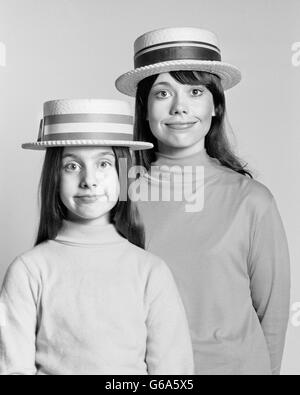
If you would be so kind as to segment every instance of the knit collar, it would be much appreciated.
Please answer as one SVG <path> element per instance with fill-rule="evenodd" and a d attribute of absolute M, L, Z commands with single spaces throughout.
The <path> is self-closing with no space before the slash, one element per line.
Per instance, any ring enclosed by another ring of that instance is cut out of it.
<path fill-rule="evenodd" d="M 166 155 L 159 152 L 156 153 L 156 160 L 151 164 L 151 168 L 149 172 L 149 176 L 153 179 L 157 179 L 165 176 L 169 174 L 176 176 L 184 170 L 185 174 L 191 173 L 195 179 L 200 178 L 207 178 L 217 174 L 222 166 L 218 160 L 209 156 L 207 153 L 206 149 L 202 149 L 200 152 L 190 155 L 181 157 Z"/>
<path fill-rule="evenodd" d="M 118 243 L 126 241 L 117 231 L 114 225 L 112 224 L 103 225 L 79 224 L 75 222 L 64 220 L 62 227 L 57 236 L 55 241 L 66 244 L 93 246 L 105 245 L 112 243 Z"/>
<path fill-rule="evenodd" d="M 204 147 L 202 150 L 198 152 L 191 155 L 183 156 L 180 157 L 176 156 L 168 155 L 158 152 L 156 152 L 156 161 L 151 164 L 154 166 L 159 166 L 163 165 L 172 166 L 193 166 L 200 165 L 204 166 L 210 164 L 211 164 L 212 159 L 207 153 L 206 149 Z"/>

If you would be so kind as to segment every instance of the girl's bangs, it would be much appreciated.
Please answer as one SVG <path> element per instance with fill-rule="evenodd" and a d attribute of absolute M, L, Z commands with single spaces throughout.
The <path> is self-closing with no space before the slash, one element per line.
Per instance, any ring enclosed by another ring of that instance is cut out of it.
<path fill-rule="evenodd" d="M 176 81 L 182 84 L 187 85 L 198 85 L 200 84 L 205 86 L 210 85 L 213 83 L 216 83 L 216 79 L 219 79 L 219 77 L 213 74 L 203 71 L 197 71 L 190 70 L 186 71 L 171 71 L 170 74 Z"/>

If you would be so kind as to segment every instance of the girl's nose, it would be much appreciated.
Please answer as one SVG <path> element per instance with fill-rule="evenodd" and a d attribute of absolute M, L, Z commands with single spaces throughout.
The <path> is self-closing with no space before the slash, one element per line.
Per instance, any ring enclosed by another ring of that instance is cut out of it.
<path fill-rule="evenodd" d="M 177 96 L 174 100 L 171 110 L 172 115 L 182 115 L 182 114 L 186 115 L 188 112 L 188 106 L 183 97 L 181 96 Z"/>
<path fill-rule="evenodd" d="M 100 178 L 103 178 L 94 170 L 85 170 L 82 176 L 80 183 L 80 187 L 86 189 L 91 189 L 95 188 L 99 186 Z"/>

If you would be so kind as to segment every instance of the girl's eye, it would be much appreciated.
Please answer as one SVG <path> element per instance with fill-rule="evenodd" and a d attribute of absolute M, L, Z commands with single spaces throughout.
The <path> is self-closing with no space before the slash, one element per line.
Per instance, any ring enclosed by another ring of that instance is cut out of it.
<path fill-rule="evenodd" d="M 70 163 L 69 163 L 64 166 L 64 169 L 67 171 L 72 172 L 80 170 L 80 168 L 79 164 L 78 164 L 74 162 Z"/>
<path fill-rule="evenodd" d="M 99 163 L 99 167 L 103 169 L 105 169 L 112 166 L 112 163 L 108 161 L 100 161 Z"/>
<path fill-rule="evenodd" d="M 196 88 L 192 90 L 192 96 L 197 97 L 197 96 L 201 96 L 203 93 L 203 91 L 199 89 L 196 89 Z"/>
<path fill-rule="evenodd" d="M 166 98 L 170 96 L 170 93 L 169 92 L 165 90 L 162 90 L 158 92 L 154 95 L 158 98 L 159 98 L 163 99 Z"/>

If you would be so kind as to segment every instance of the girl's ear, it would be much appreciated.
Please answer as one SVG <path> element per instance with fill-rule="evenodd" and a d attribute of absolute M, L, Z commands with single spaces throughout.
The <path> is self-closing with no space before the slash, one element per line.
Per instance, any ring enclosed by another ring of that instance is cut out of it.
<path fill-rule="evenodd" d="M 215 111 L 215 107 L 213 107 L 212 116 L 213 118 L 216 114 Z"/>

